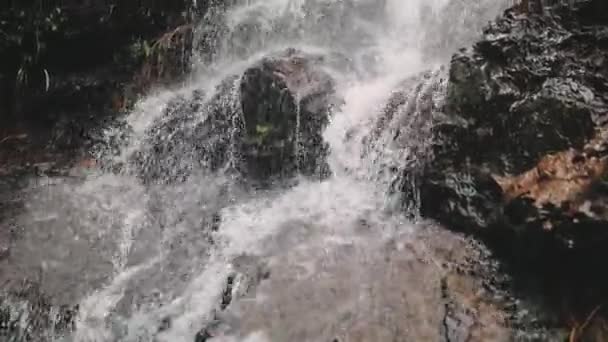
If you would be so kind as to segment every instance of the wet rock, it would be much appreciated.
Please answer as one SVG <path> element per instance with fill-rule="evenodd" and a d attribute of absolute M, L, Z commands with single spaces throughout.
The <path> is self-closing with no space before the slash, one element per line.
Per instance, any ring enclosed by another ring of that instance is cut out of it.
<path fill-rule="evenodd" d="M 596 132 L 607 122 L 608 102 L 608 73 L 598 65 L 608 57 L 603 25 L 586 26 L 585 12 L 598 1 L 580 1 L 571 6 L 556 6 L 546 15 L 525 16 L 508 9 L 503 17 L 486 28 L 484 38 L 471 49 L 462 51 L 455 56 L 451 63 L 444 118 L 435 116 L 434 159 L 427 169 L 421 189 L 423 215 L 436 218 L 454 228 L 474 232 L 503 224 L 515 210 L 510 205 L 516 198 L 529 197 L 538 208 L 548 203 L 565 213 L 564 204 L 575 199 L 600 177 L 603 163 L 600 157 L 584 156 L 576 158 L 574 150 L 581 150 L 594 139 L 596 146 L 604 139 Z M 533 225 L 542 230 L 543 226 L 537 216 Z M 489 228 L 482 234 L 492 234 Z M 586 180 L 579 179 L 585 173 Z"/>
<path fill-rule="evenodd" d="M 434 218 L 444 222 L 449 222 L 452 228 L 465 230 L 487 228 L 493 224 L 500 213 L 500 204 L 502 200 L 501 189 L 490 176 L 471 168 L 464 167 L 460 169 L 446 167 L 441 169 L 426 171 L 421 182 L 420 196 L 422 203 L 421 213 L 425 216 Z"/>
<path fill-rule="evenodd" d="M 607 277 L 597 272 L 606 256 L 604 248 L 608 217 L 605 209 L 608 199 L 606 188 L 608 133 L 608 72 L 605 62 L 608 57 L 608 12 L 597 13 L 594 9 L 605 6 L 603 1 L 584 0 L 545 8 L 543 14 L 522 14 L 515 10 L 507 10 L 504 16 L 486 28 L 483 39 L 470 49 L 461 51 L 452 58 L 444 112 L 433 116 L 433 159 L 425 167 L 420 188 L 421 209 L 423 216 L 435 218 L 450 228 L 474 234 L 485 239 L 508 264 L 512 273 L 516 275 L 522 291 L 535 294 L 560 317 L 573 316 L 583 320 L 590 310 L 606 298 Z"/>
<path fill-rule="evenodd" d="M 486 264 L 488 255 L 465 239 L 447 231 L 427 227 L 412 241 L 406 235 L 378 244 L 371 235 L 357 243 L 338 244 L 300 245 L 296 248 L 283 250 L 269 261 L 271 272 L 270 277 L 259 285 L 252 298 L 237 300 L 228 308 L 228 313 L 233 315 L 231 336 L 245 336 L 254 332 L 262 332 L 268 340 L 355 341 L 407 341 L 411 340 L 446 341 L 509 341 L 515 331 L 509 328 L 521 324 L 511 319 L 510 300 L 489 282 L 502 282 L 495 275 L 491 261 Z M 450 320 L 450 332 L 445 332 L 445 320 Z"/>
<path fill-rule="evenodd" d="M 41 291 L 39 285 L 31 282 L 23 281 L 18 288 L 5 286 L 0 293 L 0 337 L 6 337 L 12 341 L 51 341 L 64 334 L 74 331 L 79 308 L 79 305 L 54 305 L 48 295 Z"/>
<path fill-rule="evenodd" d="M 426 163 L 430 160 L 433 135 L 432 119 L 441 111 L 446 84 L 445 69 L 440 69 L 415 75 L 403 80 L 392 93 L 369 134 L 363 137 L 363 157 L 367 159 L 377 168 L 377 176 L 383 180 L 389 178 L 391 196 L 400 193 L 406 212 L 417 212 L 420 183 L 423 179 L 421 173 Z"/>
<path fill-rule="evenodd" d="M 235 277 L 234 275 L 230 275 L 227 280 L 226 288 L 225 289 L 222 295 L 222 299 L 220 304 L 220 308 L 223 310 L 227 307 L 229 306 L 232 301 L 232 295 Z"/>
<path fill-rule="evenodd" d="M 206 329 L 204 329 L 202 330 L 196 334 L 194 341 L 197 342 L 205 342 L 214 337 L 213 336 L 207 329 Z"/>
<path fill-rule="evenodd" d="M 158 331 L 161 332 L 169 330 L 171 327 L 172 322 L 170 317 L 166 317 L 161 320 L 161 321 L 158 328 Z"/>
<path fill-rule="evenodd" d="M 228 276 L 219 306 L 220 312 L 225 310 L 235 301 L 253 295 L 256 289 L 261 282 L 269 278 L 270 272 L 267 265 L 256 256 L 241 255 L 233 260 L 232 265 L 235 269 L 234 273 Z"/>
<path fill-rule="evenodd" d="M 298 172 L 309 175 L 321 175 L 328 172 L 327 168 L 322 159 L 327 153 L 327 147 L 322 138 L 323 129 L 327 124 L 332 108 L 336 104 L 333 79 L 319 67 L 322 61 L 312 56 L 306 56 L 290 49 L 285 56 L 266 58 L 257 65 L 246 70 L 241 80 L 240 90 L 245 128 L 244 156 L 248 165 L 247 170 L 258 177 L 281 173 Z"/>
<path fill-rule="evenodd" d="M 282 54 L 264 58 L 238 75 L 227 77 L 212 93 L 206 94 L 200 90 L 177 97 L 168 105 L 162 116 L 148 132 L 148 142 L 133 158 L 144 180 L 159 181 L 173 181 L 186 179 L 194 172 L 212 172 L 220 170 L 238 173 L 252 180 L 263 180 L 297 174 L 322 177 L 329 172 L 324 161 L 328 149 L 322 138 L 322 132 L 337 101 L 335 96 L 333 79 L 323 69 L 323 57 L 305 55 L 291 49 Z"/>
<path fill-rule="evenodd" d="M 495 180 L 501 187 L 504 196 L 505 208 L 505 216 L 510 225 L 525 230 L 539 229 L 556 237 L 564 249 L 585 249 L 596 244 L 595 239 L 604 234 L 602 228 L 608 221 L 608 213 L 605 208 L 608 203 L 608 193 L 605 185 L 608 174 L 608 157 L 597 147 L 608 142 L 606 132 L 593 138 L 582 150 L 571 149 L 543 157 L 534 168 L 518 175 L 508 177 L 494 176 Z"/>
<path fill-rule="evenodd" d="M 441 290 L 445 310 L 442 322 L 442 341 L 448 342 L 465 341 L 504 341 L 509 340 L 509 331 L 502 326 L 496 326 L 496 321 L 505 324 L 508 320 L 508 315 L 494 307 L 491 302 L 484 298 L 485 294 L 477 287 L 481 286 L 472 277 L 454 272 L 441 279 Z"/>
<path fill-rule="evenodd" d="M 264 280 L 268 279 L 270 275 L 268 267 L 258 256 L 241 255 L 233 260 L 232 265 L 235 271 L 227 277 L 225 287 L 220 300 L 216 308 L 213 313 L 213 319 L 204 326 L 195 336 L 195 342 L 203 342 L 216 337 L 224 337 L 234 332 L 236 320 L 233 314 L 229 312 L 232 304 L 239 301 L 253 297 L 259 284 Z"/>
<path fill-rule="evenodd" d="M 215 93 L 210 95 L 200 90 L 196 90 L 188 94 L 177 96 L 168 103 L 162 115 L 146 133 L 146 141 L 143 147 L 136 151 L 132 157 L 132 162 L 145 182 L 163 182 L 182 181 L 188 178 L 194 172 L 215 171 L 226 167 L 229 160 L 236 150 L 235 140 L 238 133 L 240 110 L 238 106 L 238 98 L 235 88 L 239 79 L 235 76 L 225 80 L 215 89 Z"/>

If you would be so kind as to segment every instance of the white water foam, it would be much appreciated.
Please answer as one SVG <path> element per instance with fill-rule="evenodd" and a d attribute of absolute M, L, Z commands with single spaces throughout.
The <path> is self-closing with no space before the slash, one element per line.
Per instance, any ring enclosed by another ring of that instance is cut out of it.
<path fill-rule="evenodd" d="M 203 172 L 178 185 L 151 185 L 148 189 L 134 176 L 127 174 L 90 175 L 82 184 L 66 185 L 52 196 L 39 195 L 33 202 L 31 212 L 60 210 L 70 221 L 74 236 L 84 239 L 83 246 L 93 246 L 84 255 L 89 258 L 73 276 L 86 277 L 97 269 L 98 277 L 88 287 L 80 303 L 75 333 L 62 337 L 73 342 L 149 341 L 168 342 L 192 342 L 199 331 L 215 320 L 228 277 L 235 272 L 234 259 L 242 256 L 259 257 L 279 267 L 303 268 L 305 273 L 291 280 L 306 279 L 317 273 L 324 274 L 323 259 L 344 248 L 353 248 L 358 252 L 349 267 L 357 267 L 358 260 L 368 260 L 367 255 L 376 255 L 388 241 L 398 236 L 406 242 L 417 227 L 401 213 L 392 212 L 386 205 L 387 193 L 396 176 L 378 177 L 380 169 L 391 163 L 401 173 L 411 145 L 425 144 L 426 137 L 409 132 L 398 142 L 393 142 L 391 126 L 373 147 L 365 138 L 370 136 L 390 97 L 404 80 L 446 61 L 425 54 L 425 33 L 433 29 L 426 26 L 420 11 L 424 5 L 439 13 L 449 0 L 241 0 L 224 13 L 215 11 L 197 30 L 197 38 L 216 37 L 201 57 L 189 84 L 181 89 L 160 91 L 142 100 L 126 121 L 132 130 L 130 139 L 114 159 L 114 163 L 128 163 L 129 158 L 144 145 L 148 130 L 163 114 L 171 99 L 177 95 L 189 96 L 194 89 L 203 90 L 204 102 L 210 100 L 223 80 L 244 70 L 265 55 L 289 47 L 325 55 L 339 54 L 347 57 L 354 66 L 349 72 L 333 65 L 328 67 L 338 83 L 337 90 L 344 100 L 344 106 L 333 116 L 324 136 L 331 149 L 329 162 L 333 175 L 325 181 L 302 180 L 291 189 L 245 190 L 232 182 L 229 175 Z M 288 328 L 267 326 L 265 330 L 225 333 L 223 340 L 255 341 L 284 340 L 276 332 Z M 409 112 L 399 112 L 390 125 L 407 124 Z M 354 297 L 361 296 L 354 283 L 342 282 L 340 286 L 348 287 Z M 96 268 L 97 259 L 111 259 L 111 267 Z M 295 261 L 280 258 L 287 250 L 293 250 Z M 63 269 L 70 270 L 74 263 L 62 258 Z M 42 260 L 56 248 L 50 247 L 40 255 Z M 64 228 L 52 226 L 51 235 Z M 478 18 L 480 27 L 489 18 Z M 360 278 L 371 275 L 361 269 Z M 85 216 L 87 221 L 73 222 Z M 363 285 L 370 280 L 357 279 Z M 256 301 L 265 302 L 261 294 Z M 82 290 L 71 295 L 81 296 Z M 364 312 L 372 308 L 359 307 Z M 118 133 L 110 130 L 108 136 Z"/>

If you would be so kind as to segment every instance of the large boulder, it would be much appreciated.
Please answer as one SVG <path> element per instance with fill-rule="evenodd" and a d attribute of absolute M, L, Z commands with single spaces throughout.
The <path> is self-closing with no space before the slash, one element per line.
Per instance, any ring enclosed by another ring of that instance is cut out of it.
<path fill-rule="evenodd" d="M 555 293 L 551 303 L 588 312 L 606 295 L 604 291 L 608 278 L 597 272 L 606 256 L 604 245 L 608 226 L 607 202 L 608 144 L 608 11 L 598 12 L 606 2 L 598 0 L 583 0 L 546 9 L 544 14 L 523 14 L 508 9 L 501 18 L 486 28 L 483 39 L 470 49 L 461 51 L 452 58 L 443 116 L 433 116 L 433 158 L 425 167 L 420 186 L 421 211 L 423 216 L 434 218 L 451 228 L 480 236 L 492 244 L 497 252 L 526 273 L 531 269 L 542 284 L 544 294 Z"/>
<path fill-rule="evenodd" d="M 289 50 L 287 55 L 276 58 L 266 58 L 257 65 L 246 70 L 241 80 L 240 90 L 245 130 L 243 151 L 248 171 L 258 176 L 267 176 L 279 173 L 292 173 L 296 171 L 303 174 L 322 176 L 328 173 L 328 169 L 323 158 L 327 153 L 327 144 L 323 141 L 322 134 L 333 108 L 337 105 L 333 79 L 319 67 L 321 60 L 303 56 Z"/>
<path fill-rule="evenodd" d="M 197 90 L 186 96 L 178 96 L 169 103 L 164 113 L 148 131 L 148 142 L 136 154 L 136 165 L 144 179 L 150 181 L 168 181 L 183 180 L 195 172 L 235 172 L 251 180 L 266 180 L 287 177 L 297 173 L 309 176 L 321 177 L 328 173 L 328 168 L 324 160 L 328 149 L 322 138 L 322 132 L 334 107 L 339 104 L 336 97 L 333 78 L 323 69 L 324 58 L 316 56 L 304 55 L 293 49 L 280 54 L 263 58 L 239 74 L 228 77 L 210 94 Z"/>
<path fill-rule="evenodd" d="M 510 219 L 503 210 L 514 197 L 530 196 L 522 190 L 517 196 L 506 196 L 506 178 L 519 176 L 536 167 L 539 162 L 551 154 L 570 149 L 581 149 L 593 138 L 602 140 L 596 133 L 607 121 L 608 101 L 608 55 L 606 27 L 586 22 L 584 13 L 595 1 L 583 1 L 572 7 L 556 7 L 552 15 L 524 17 L 513 10 L 505 11 L 505 16 L 488 27 L 482 40 L 471 49 L 462 51 L 454 57 L 451 64 L 445 109 L 448 120 L 437 120 L 434 124 L 435 143 L 433 149 L 434 159 L 429 167 L 421 189 L 423 214 L 441 219 L 451 226 L 467 231 L 476 231 Z M 535 201 L 541 207 L 544 201 Z"/>

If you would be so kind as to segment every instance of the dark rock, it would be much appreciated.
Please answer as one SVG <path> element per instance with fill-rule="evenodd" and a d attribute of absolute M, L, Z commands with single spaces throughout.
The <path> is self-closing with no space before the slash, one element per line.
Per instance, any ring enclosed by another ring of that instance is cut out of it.
<path fill-rule="evenodd" d="M 227 163 L 236 150 L 235 142 L 239 133 L 240 111 L 236 86 L 238 82 L 238 77 L 231 77 L 222 82 L 217 88 L 214 94 L 209 98 L 201 91 L 195 91 L 187 96 L 178 96 L 168 103 L 164 113 L 148 131 L 145 145 L 132 156 L 139 173 L 146 182 L 155 181 L 165 182 L 186 180 L 193 172 L 206 172 L 228 167 Z"/>
<path fill-rule="evenodd" d="M 158 331 L 161 332 L 165 331 L 171 328 L 171 319 L 170 317 L 166 317 L 162 319 L 159 326 Z"/>
<path fill-rule="evenodd" d="M 482 238 L 492 246 L 496 254 L 506 260 L 510 271 L 517 276 L 518 287 L 529 293 L 536 288 L 544 304 L 558 309 L 558 314 L 584 320 L 592 309 L 608 297 L 605 291 L 608 278 L 599 272 L 606 257 L 605 245 L 608 216 L 605 209 L 608 199 L 605 182 L 608 172 L 606 149 L 608 145 L 608 70 L 605 63 L 608 58 L 607 29 L 608 11 L 596 12 L 600 8 L 605 9 L 605 1 L 582 0 L 543 7 L 543 13 L 522 14 L 512 9 L 486 28 L 483 39 L 470 49 L 459 52 L 452 59 L 444 112 L 433 116 L 433 158 L 424 168 L 420 189 L 421 211 L 424 216 L 436 219 L 452 229 L 471 233 Z"/>
<path fill-rule="evenodd" d="M 162 181 L 184 180 L 194 172 L 212 172 L 220 170 L 239 173 L 253 180 L 264 180 L 297 174 L 322 177 L 329 171 L 323 159 L 327 153 L 327 147 L 322 138 L 322 132 L 336 103 L 332 79 L 322 68 L 323 59 L 315 56 L 306 56 L 291 50 L 279 56 L 267 57 L 245 71 L 242 76 L 232 76 L 223 81 L 211 95 L 196 91 L 188 96 L 177 97 L 168 105 L 164 115 L 148 132 L 148 144 L 135 155 L 136 164 L 145 180 Z"/>
<path fill-rule="evenodd" d="M 427 171 L 421 182 L 420 199 L 423 204 L 421 214 L 427 217 L 432 217 L 444 222 L 449 222 L 451 227 L 456 229 L 467 230 L 491 227 L 497 220 L 502 199 L 502 193 L 501 189 L 490 176 L 473 168 L 453 169 L 455 168 L 446 168 Z"/>
<path fill-rule="evenodd" d="M 491 24 L 485 31 L 484 38 L 471 49 L 460 52 L 452 59 L 445 109 L 446 118 L 435 116 L 434 130 L 435 140 L 433 151 L 434 159 L 427 168 L 421 189 L 423 214 L 440 220 L 453 227 L 467 231 L 473 231 L 500 223 L 502 213 L 511 214 L 513 207 L 503 212 L 504 189 L 497 183 L 496 178 L 521 174 L 535 167 L 540 160 L 549 154 L 573 148 L 580 149 L 594 137 L 596 130 L 605 123 L 608 106 L 605 95 L 608 75 L 596 66 L 608 57 L 608 48 L 602 48 L 603 35 L 601 26 L 586 27 L 580 17 L 598 1 L 581 1 L 570 7 L 555 6 L 546 16 L 526 16 L 516 14 L 514 10 L 506 11 L 504 17 Z"/>
<path fill-rule="evenodd" d="M 76 323 L 79 307 L 78 305 L 53 305 L 48 295 L 42 292 L 39 285 L 31 282 L 24 281 L 15 289 L 12 284 L 8 286 L 4 284 L 3 292 L 0 295 L 0 336 L 7 337 L 11 340 L 26 341 L 49 341 L 48 331 L 52 331 L 57 334 L 56 336 L 74 331 Z"/>
<path fill-rule="evenodd" d="M 222 299 L 220 305 L 220 309 L 223 310 L 227 308 L 225 307 L 228 307 L 232 301 L 232 294 L 234 289 L 233 288 L 235 280 L 235 275 L 230 275 L 227 280 L 227 282 L 226 286 L 222 295 Z"/>
<path fill-rule="evenodd" d="M 377 177 L 384 180 L 389 179 L 389 191 L 390 195 L 400 194 L 401 202 L 405 210 L 416 213 L 418 202 L 420 184 L 423 180 L 422 171 L 426 163 L 430 160 L 433 135 L 432 120 L 440 113 L 446 85 L 444 69 L 440 69 L 430 72 L 426 72 L 404 79 L 393 92 L 370 133 L 365 137 L 363 158 L 373 158 L 373 163 L 378 171 Z"/>
<path fill-rule="evenodd" d="M 327 154 L 327 145 L 323 142 L 322 134 L 333 108 L 336 104 L 333 79 L 320 68 L 322 60 L 313 56 L 306 56 L 294 51 L 288 51 L 286 55 L 276 58 L 265 58 L 260 64 L 245 71 L 241 81 L 240 89 L 245 129 L 244 156 L 248 165 L 247 170 L 259 177 L 266 177 L 273 174 L 298 172 L 307 175 L 322 175 L 329 172 L 322 158 Z"/>
<path fill-rule="evenodd" d="M 507 321 L 510 314 L 506 300 L 493 298 L 500 292 L 483 284 L 492 280 L 500 283 L 493 266 L 486 254 L 463 237 L 431 226 L 427 226 L 416 233 L 414 243 L 409 233 L 372 246 L 366 238 L 361 246 L 343 245 L 332 247 L 329 258 L 318 253 L 322 246 L 294 254 L 290 248 L 281 248 L 270 263 L 270 278 L 261 283 L 255 291 L 257 299 L 236 300 L 229 309 L 236 317 L 232 324 L 233 336 L 246 336 L 257 331 L 264 331 L 269 339 L 289 341 L 411 341 L 445 341 L 444 337 L 449 335 L 450 341 L 509 341 L 513 326 L 521 323 Z M 298 266 L 304 263 L 323 268 L 323 275 Z M 454 321 L 449 332 L 443 331 L 445 319 Z M 361 295 L 360 287 L 372 296 Z M 357 279 L 357 286 L 353 289 L 353 279 Z"/>
<path fill-rule="evenodd" d="M 207 329 L 203 329 L 196 334 L 194 341 L 197 342 L 205 342 L 209 340 L 211 338 L 213 338 L 213 336 Z"/>

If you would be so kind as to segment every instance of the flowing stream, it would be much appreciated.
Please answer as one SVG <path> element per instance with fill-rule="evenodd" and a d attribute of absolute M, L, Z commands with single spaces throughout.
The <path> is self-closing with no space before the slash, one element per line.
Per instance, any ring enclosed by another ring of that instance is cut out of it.
<path fill-rule="evenodd" d="M 481 247 L 416 217 L 416 170 L 424 166 L 432 131 L 430 115 L 440 109 L 445 86 L 447 58 L 454 49 L 471 44 L 485 23 L 500 13 L 509 1 L 479 0 L 465 5 L 455 0 L 238 0 L 211 9 L 195 32 L 198 44 L 193 74 L 184 86 L 155 91 L 139 102 L 124 124 L 107 130 L 108 147 L 93 151 L 111 167 L 89 173 L 77 180 L 43 179 L 44 185 L 28 189 L 26 207 L 17 224 L 25 228 L 11 256 L 11 272 L 37 280 L 54 305 L 77 305 L 72 328 L 59 328 L 55 321 L 39 340 L 84 342 L 137 341 L 400 341 L 469 340 L 446 319 L 445 279 L 451 264 L 484 257 Z M 329 146 L 328 164 L 331 175 L 322 179 L 298 176 L 288 185 L 256 187 L 245 184 L 233 170 L 238 157 L 230 147 L 238 123 L 238 76 L 262 58 L 290 49 L 324 58 L 322 67 L 335 81 L 337 95 L 344 101 L 331 117 L 322 137 Z M 211 152 L 225 140 L 229 147 L 221 152 L 225 157 L 218 167 L 190 152 L 199 144 Z M 485 336 L 495 341 L 505 337 L 504 319 L 486 318 L 480 309 L 477 318 L 486 321 Z M 182 121 L 173 123 L 167 112 L 176 102 L 194 105 Z M 180 181 L 143 182 L 138 169 L 155 170 L 154 176 L 163 180 L 180 176 Z M 172 148 L 160 157 L 149 146 L 156 138 Z M 191 141 L 196 127 L 210 125 L 198 142 Z M 153 128 L 162 121 L 175 126 L 170 132 Z M 386 110 L 394 95 L 402 99 L 394 110 Z M 221 112 L 226 124 L 213 127 L 216 113 Z M 475 324 L 462 321 L 455 325 L 465 331 Z M 404 197 L 403 182 L 411 182 L 411 193 Z"/>

